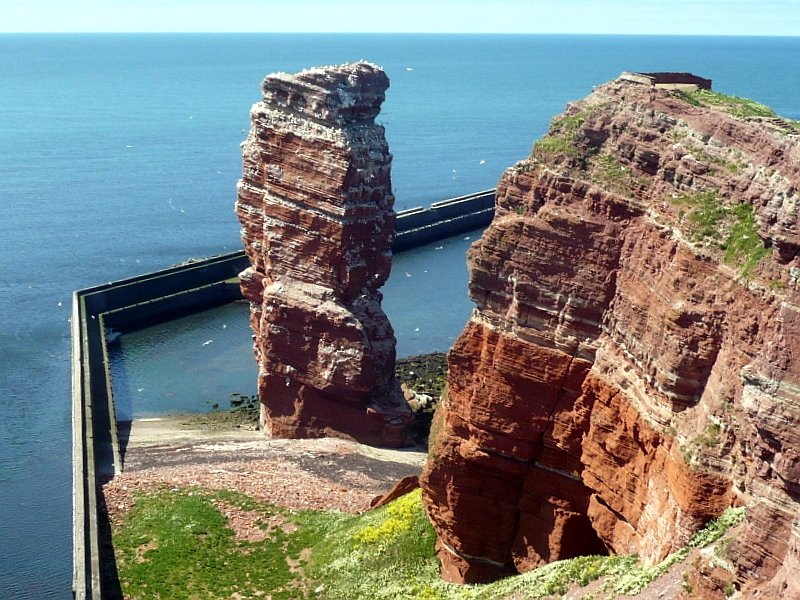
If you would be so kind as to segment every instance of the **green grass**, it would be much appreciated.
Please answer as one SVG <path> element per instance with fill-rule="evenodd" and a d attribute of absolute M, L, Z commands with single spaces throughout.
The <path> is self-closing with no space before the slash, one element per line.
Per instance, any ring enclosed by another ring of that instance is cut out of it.
<path fill-rule="evenodd" d="M 758 224 L 752 204 L 727 205 L 718 197 L 716 191 L 707 191 L 691 195 L 682 196 L 672 201 L 676 205 L 681 207 L 679 214 L 679 222 L 685 229 L 688 239 L 694 243 L 718 246 L 723 252 L 723 262 L 738 269 L 743 277 L 748 277 L 757 264 L 771 253 L 771 249 L 765 246 L 763 241 L 758 234 Z"/>
<path fill-rule="evenodd" d="M 730 526 L 741 520 L 743 510 L 728 511 L 693 537 L 689 544 L 654 567 L 640 567 L 635 556 L 587 556 L 555 562 L 530 572 L 486 585 L 459 585 L 444 583 L 438 576 L 438 564 L 434 552 L 435 534 L 423 510 L 419 489 L 382 508 L 356 516 L 314 511 L 291 512 L 232 493 L 191 490 L 164 490 L 139 497 L 121 526 L 115 526 L 114 538 L 119 574 L 126 599 L 164 598 L 179 599 L 198 598 L 256 598 L 268 595 L 272 598 L 423 600 L 485 600 L 503 598 L 540 598 L 563 594 L 570 585 L 582 586 L 605 576 L 604 593 L 635 593 L 679 561 L 685 559 L 691 549 L 705 546 L 719 539 Z M 223 501 L 263 516 L 263 527 L 268 534 L 262 542 L 237 541 L 215 502 Z M 293 526 L 287 529 L 274 524 L 276 518 Z"/>
<path fill-rule="evenodd" d="M 532 599 L 563 595 L 573 585 L 583 587 L 602 577 L 607 577 L 611 580 L 621 577 L 631 569 L 636 568 L 638 558 L 634 556 L 584 556 L 576 558 L 554 562 L 524 574 L 483 586 L 470 586 L 465 589 L 461 598 L 488 600 L 511 597 L 528 598 Z"/>
<path fill-rule="evenodd" d="M 626 180 L 630 173 L 622 164 L 609 154 L 602 154 L 595 159 L 595 167 L 597 175 L 605 182 L 617 186 Z"/>
<path fill-rule="evenodd" d="M 720 167 L 732 174 L 737 174 L 742 172 L 747 166 L 747 164 L 743 162 L 735 162 L 711 155 L 702 149 L 695 146 L 690 148 L 690 150 L 695 159 L 701 162 L 705 162 L 713 167 Z"/>
<path fill-rule="evenodd" d="M 579 131 L 581 126 L 585 121 L 586 115 L 580 112 L 573 115 L 566 116 L 553 120 L 548 134 L 535 143 L 533 150 L 533 155 L 537 157 L 547 157 L 555 155 L 565 155 L 571 157 L 577 157 L 581 155 L 581 152 L 575 143 Z"/>
<path fill-rule="evenodd" d="M 772 109 L 767 106 L 750 99 L 729 95 L 722 94 L 714 91 L 698 89 L 693 91 L 685 91 L 681 90 L 674 92 L 686 102 L 695 106 L 717 108 L 722 110 L 735 118 L 744 119 L 756 117 L 778 119 L 795 133 L 800 133 L 800 121 L 783 118 Z"/>
<path fill-rule="evenodd" d="M 438 565 L 434 552 L 435 535 L 422 506 L 420 494 L 417 490 L 376 511 L 349 518 L 328 532 L 327 536 L 315 547 L 309 570 L 311 576 L 324 586 L 323 598 L 350 600 L 356 598 L 386 599 L 417 598 L 443 598 L 435 589 L 444 584 L 438 580 Z"/>
<path fill-rule="evenodd" d="M 707 426 L 705 430 L 694 439 L 695 444 L 709 448 L 717 446 L 722 442 L 720 435 L 721 431 L 721 425 L 717 423 L 712 423 Z"/>
<path fill-rule="evenodd" d="M 720 517 L 709 522 L 704 528 L 697 532 L 683 548 L 670 554 L 662 562 L 650 567 L 634 567 L 622 576 L 608 583 L 604 588 L 616 594 L 635 595 L 642 591 L 648 585 L 665 573 L 675 564 L 684 560 L 693 549 L 705 547 L 719 540 L 730 528 L 743 520 L 745 511 L 744 507 L 727 509 Z"/>
<path fill-rule="evenodd" d="M 719 446 L 723 441 L 721 436 L 722 428 L 719 423 L 710 423 L 705 429 L 691 440 L 687 446 L 681 447 L 683 457 L 686 464 L 691 466 L 695 456 L 705 448 L 713 448 Z"/>
<path fill-rule="evenodd" d="M 707 191 L 689 195 L 682 196 L 672 201 L 675 205 L 688 207 L 688 227 L 687 231 L 689 240 L 697 243 L 706 242 L 721 242 L 723 231 L 721 226 L 728 213 L 726 205 L 719 200 L 715 191 Z"/>
<path fill-rule="evenodd" d="M 609 190 L 624 193 L 629 193 L 635 188 L 646 185 L 646 182 L 635 176 L 631 168 L 623 165 L 613 156 L 609 154 L 601 154 L 592 159 L 592 180 L 603 185 Z"/>
<path fill-rule="evenodd" d="M 273 507 L 228 495 L 204 493 L 198 490 L 169 490 L 138 498 L 125 520 L 125 526 L 115 531 L 113 538 L 121 584 L 125 597 L 130 599 L 163 598 L 178 600 L 194 598 L 230 598 L 235 592 L 250 597 L 260 590 L 270 590 L 274 599 L 296 598 L 295 578 L 284 556 L 299 560 L 300 554 L 297 543 L 279 527 L 270 528 L 267 539 L 256 543 L 237 541 L 225 518 L 212 501 L 217 498 L 242 505 L 249 510 L 257 510 L 263 514 L 265 527 L 269 516 L 282 515 L 282 511 Z"/>
<path fill-rule="evenodd" d="M 761 239 L 758 235 L 758 226 L 752 205 L 746 204 L 741 204 L 731 208 L 730 211 L 735 220 L 725 244 L 724 262 L 740 268 L 743 276 L 748 276 L 756 265 L 771 252 L 770 248 L 765 247 Z"/>
<path fill-rule="evenodd" d="M 635 557 L 586 556 L 553 563 L 531 572 L 486 585 L 457 585 L 444 582 L 438 578 L 438 563 L 433 551 L 435 536 L 422 507 L 419 490 L 402 498 L 380 511 L 353 518 L 338 529 L 324 542 L 315 548 L 311 571 L 318 580 L 325 582 L 324 598 L 338 599 L 365 598 L 384 600 L 491 600 L 518 594 L 525 598 L 538 598 L 564 593 L 570 584 L 585 585 L 605 575 L 620 575 L 637 562 Z"/>
<path fill-rule="evenodd" d="M 771 108 L 750 99 L 724 94 L 709 90 L 698 89 L 693 91 L 677 91 L 677 95 L 692 105 L 702 107 L 713 107 L 718 108 L 737 118 L 760 117 L 773 118 L 778 116 Z"/>

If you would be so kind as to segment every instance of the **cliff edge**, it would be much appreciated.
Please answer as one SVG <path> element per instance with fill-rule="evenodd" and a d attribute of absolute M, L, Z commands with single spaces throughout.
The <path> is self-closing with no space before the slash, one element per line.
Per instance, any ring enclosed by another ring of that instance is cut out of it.
<path fill-rule="evenodd" d="M 800 199 L 800 126 L 753 102 L 694 87 L 658 85 L 652 79 L 623 76 L 601 86 L 553 120 L 549 133 L 535 145 L 531 156 L 508 169 L 499 180 L 495 220 L 468 254 L 474 314 L 449 354 L 448 392 L 433 426 L 439 428 L 421 481 L 428 513 L 436 529 L 443 576 L 450 581 L 483 582 L 562 558 L 598 553 L 635 554 L 651 565 L 685 544 L 694 532 L 729 506 L 746 506 L 746 516 L 721 563 L 729 583 L 747 596 L 800 599 L 800 373 L 800 235 L 797 212 Z"/>
<path fill-rule="evenodd" d="M 252 127 L 243 145 L 243 177 L 239 183 L 236 212 L 242 225 L 242 240 L 251 265 L 240 277 L 243 296 L 250 301 L 262 426 L 271 437 L 343 437 L 378 446 L 406 446 L 411 413 L 394 376 L 396 339 L 382 307 L 380 289 L 390 274 L 395 215 L 390 173 L 391 158 L 382 125 L 374 123 L 390 83 L 384 72 L 371 63 L 361 62 L 342 66 L 311 69 L 294 75 L 283 73 L 269 75 L 262 84 L 263 98 L 251 111 Z"/>

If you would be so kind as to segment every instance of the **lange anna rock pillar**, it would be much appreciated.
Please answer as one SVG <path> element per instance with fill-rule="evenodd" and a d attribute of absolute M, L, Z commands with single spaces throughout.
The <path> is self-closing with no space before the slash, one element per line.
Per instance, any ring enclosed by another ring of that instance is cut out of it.
<path fill-rule="evenodd" d="M 383 446 L 405 446 L 411 414 L 394 376 L 396 339 L 382 307 L 380 289 L 390 274 L 395 215 L 390 172 L 391 158 L 383 127 L 375 123 L 390 80 L 376 65 L 361 62 L 334 67 L 316 68 L 293 75 L 282 73 L 270 75 L 262 83 L 263 99 L 251 108 L 252 127 L 243 145 L 243 177 L 238 186 L 236 212 L 242 224 L 242 238 L 251 266 L 240 275 L 243 294 L 250 301 L 262 426 L 269 436 L 289 438 L 335 436 Z"/>

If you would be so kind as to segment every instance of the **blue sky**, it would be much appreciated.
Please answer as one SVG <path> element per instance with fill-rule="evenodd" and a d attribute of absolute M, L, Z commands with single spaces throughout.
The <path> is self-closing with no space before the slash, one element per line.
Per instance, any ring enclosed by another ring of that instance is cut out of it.
<path fill-rule="evenodd" d="M 27 2 L 1 0 L 0 32 L 118 32 L 122 31 L 253 32 L 365 32 L 594 33 L 737 35 L 800 35 L 800 0 L 430 0 L 34 0 Z"/>

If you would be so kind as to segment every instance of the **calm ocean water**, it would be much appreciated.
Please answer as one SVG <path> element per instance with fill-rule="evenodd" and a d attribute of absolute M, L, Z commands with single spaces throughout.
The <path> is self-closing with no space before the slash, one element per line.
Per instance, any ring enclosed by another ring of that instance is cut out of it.
<path fill-rule="evenodd" d="M 68 319 L 71 290 L 168 266 L 191 256 L 203 256 L 238 249 L 239 239 L 233 204 L 240 167 L 239 145 L 249 125 L 249 107 L 259 96 L 259 81 L 269 72 L 366 59 L 384 66 L 392 82 L 381 118 L 394 156 L 393 177 L 398 209 L 495 186 L 502 169 L 524 156 L 567 101 L 581 97 L 622 70 L 686 70 L 712 78 L 717 90 L 758 99 L 788 117 L 800 119 L 800 38 L 739 38 L 600 36 L 65 35 L 0 35 L 0 205 L 4 214 L 0 228 L 0 508 L 0 599 L 69 598 L 71 581 L 70 353 Z M 445 347 L 467 319 L 462 254 L 468 243 L 462 239 L 397 260 L 385 303 L 398 335 L 401 354 Z M 219 315 L 172 331 L 167 340 L 203 344 L 194 327 L 214 331 L 236 315 Z M 128 405 L 136 410 L 136 389 L 149 387 L 148 371 L 124 366 L 129 383 Z M 167 328 L 128 342 L 158 356 Z M 191 359 L 165 358 L 185 382 L 193 378 Z M 234 346 L 247 328 L 232 328 L 214 342 Z M 181 395 L 187 387 L 177 380 L 171 393 Z"/>

